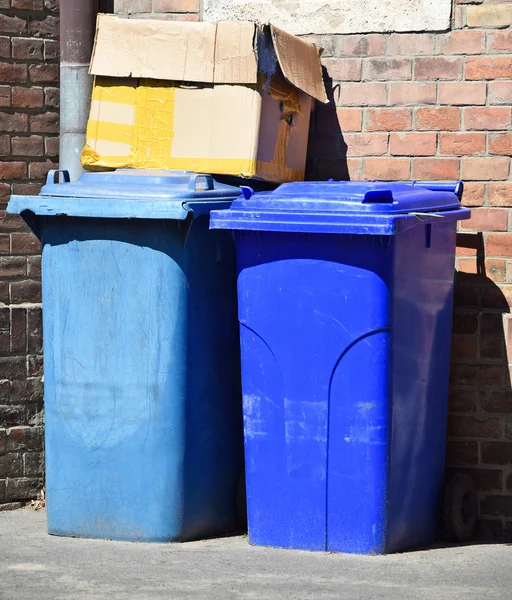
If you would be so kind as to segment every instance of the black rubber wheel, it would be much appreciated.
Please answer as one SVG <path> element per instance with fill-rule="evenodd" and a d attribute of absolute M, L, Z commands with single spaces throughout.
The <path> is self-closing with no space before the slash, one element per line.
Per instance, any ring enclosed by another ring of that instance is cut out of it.
<path fill-rule="evenodd" d="M 445 490 L 444 507 L 444 525 L 450 540 L 457 542 L 467 542 L 474 536 L 478 513 L 478 503 L 475 488 L 473 481 L 469 476 L 462 473 L 456 473 L 450 480 L 446 486 Z"/>

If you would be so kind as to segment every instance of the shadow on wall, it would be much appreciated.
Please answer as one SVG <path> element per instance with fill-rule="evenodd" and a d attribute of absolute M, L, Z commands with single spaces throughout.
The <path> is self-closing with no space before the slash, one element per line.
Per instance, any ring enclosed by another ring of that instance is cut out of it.
<path fill-rule="evenodd" d="M 510 312 L 509 304 L 511 300 L 494 281 L 505 280 L 505 266 L 485 259 L 482 233 L 459 233 L 457 238 L 458 254 L 458 270 L 455 275 L 455 289 L 447 451 L 447 471 L 462 471 L 473 477 L 479 496 L 480 533 L 488 538 L 512 539 L 512 493 L 512 476 L 507 473 L 511 467 L 512 431 L 512 395 L 504 327 L 508 321 L 506 314 Z"/>
<path fill-rule="evenodd" d="M 340 126 L 336 106 L 336 97 L 339 93 L 339 84 L 333 86 L 333 80 L 328 75 L 324 66 L 323 70 L 325 85 L 329 103 L 325 104 L 317 103 L 311 119 L 307 155 L 306 172 L 305 177 L 306 181 L 317 180 L 326 180 L 332 178 L 338 180 L 350 180 L 347 158 L 347 145 L 344 140 Z"/>

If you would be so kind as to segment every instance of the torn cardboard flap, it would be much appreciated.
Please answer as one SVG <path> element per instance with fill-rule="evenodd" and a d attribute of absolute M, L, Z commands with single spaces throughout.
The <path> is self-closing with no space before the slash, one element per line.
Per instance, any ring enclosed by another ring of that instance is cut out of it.
<path fill-rule="evenodd" d="M 95 75 L 157 79 L 201 83 L 238 84 L 256 84 L 258 80 L 258 60 L 256 34 L 261 27 L 252 22 L 233 22 L 207 23 L 179 22 L 151 19 L 129 19 L 108 15 L 98 15 L 96 35 L 89 73 Z M 291 84 L 312 97 L 324 103 L 328 102 L 323 81 L 319 50 L 313 44 L 271 26 L 271 36 L 278 62 L 284 76 Z"/>

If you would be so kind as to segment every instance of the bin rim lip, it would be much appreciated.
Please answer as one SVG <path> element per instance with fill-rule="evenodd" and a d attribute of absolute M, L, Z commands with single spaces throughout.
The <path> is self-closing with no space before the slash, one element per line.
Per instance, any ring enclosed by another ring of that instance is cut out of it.
<path fill-rule="evenodd" d="M 6 212 L 23 216 L 28 213 L 38 217 L 49 217 L 64 216 L 82 218 L 152 219 L 185 220 L 191 216 L 196 217 L 209 213 L 213 208 L 226 209 L 231 205 L 233 197 L 220 197 L 207 199 L 201 198 L 169 198 L 165 199 L 145 198 L 122 198 L 118 199 L 98 196 L 94 198 L 88 197 L 83 198 L 43 195 L 33 196 L 11 195 Z"/>

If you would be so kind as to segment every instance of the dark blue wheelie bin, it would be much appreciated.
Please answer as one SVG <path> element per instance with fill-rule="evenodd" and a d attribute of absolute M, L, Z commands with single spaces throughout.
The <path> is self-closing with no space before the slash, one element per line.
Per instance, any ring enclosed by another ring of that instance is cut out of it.
<path fill-rule="evenodd" d="M 470 211 L 461 207 L 462 183 L 313 182 L 284 184 L 271 193 L 253 194 L 250 188 L 229 209 L 211 212 L 210 228 L 233 231 L 237 249 L 239 320 L 241 327 L 242 377 L 249 540 L 253 544 L 300 549 L 380 554 L 419 546 L 432 541 L 437 533 L 443 488 L 454 269 L 457 221 L 468 218 Z"/>

